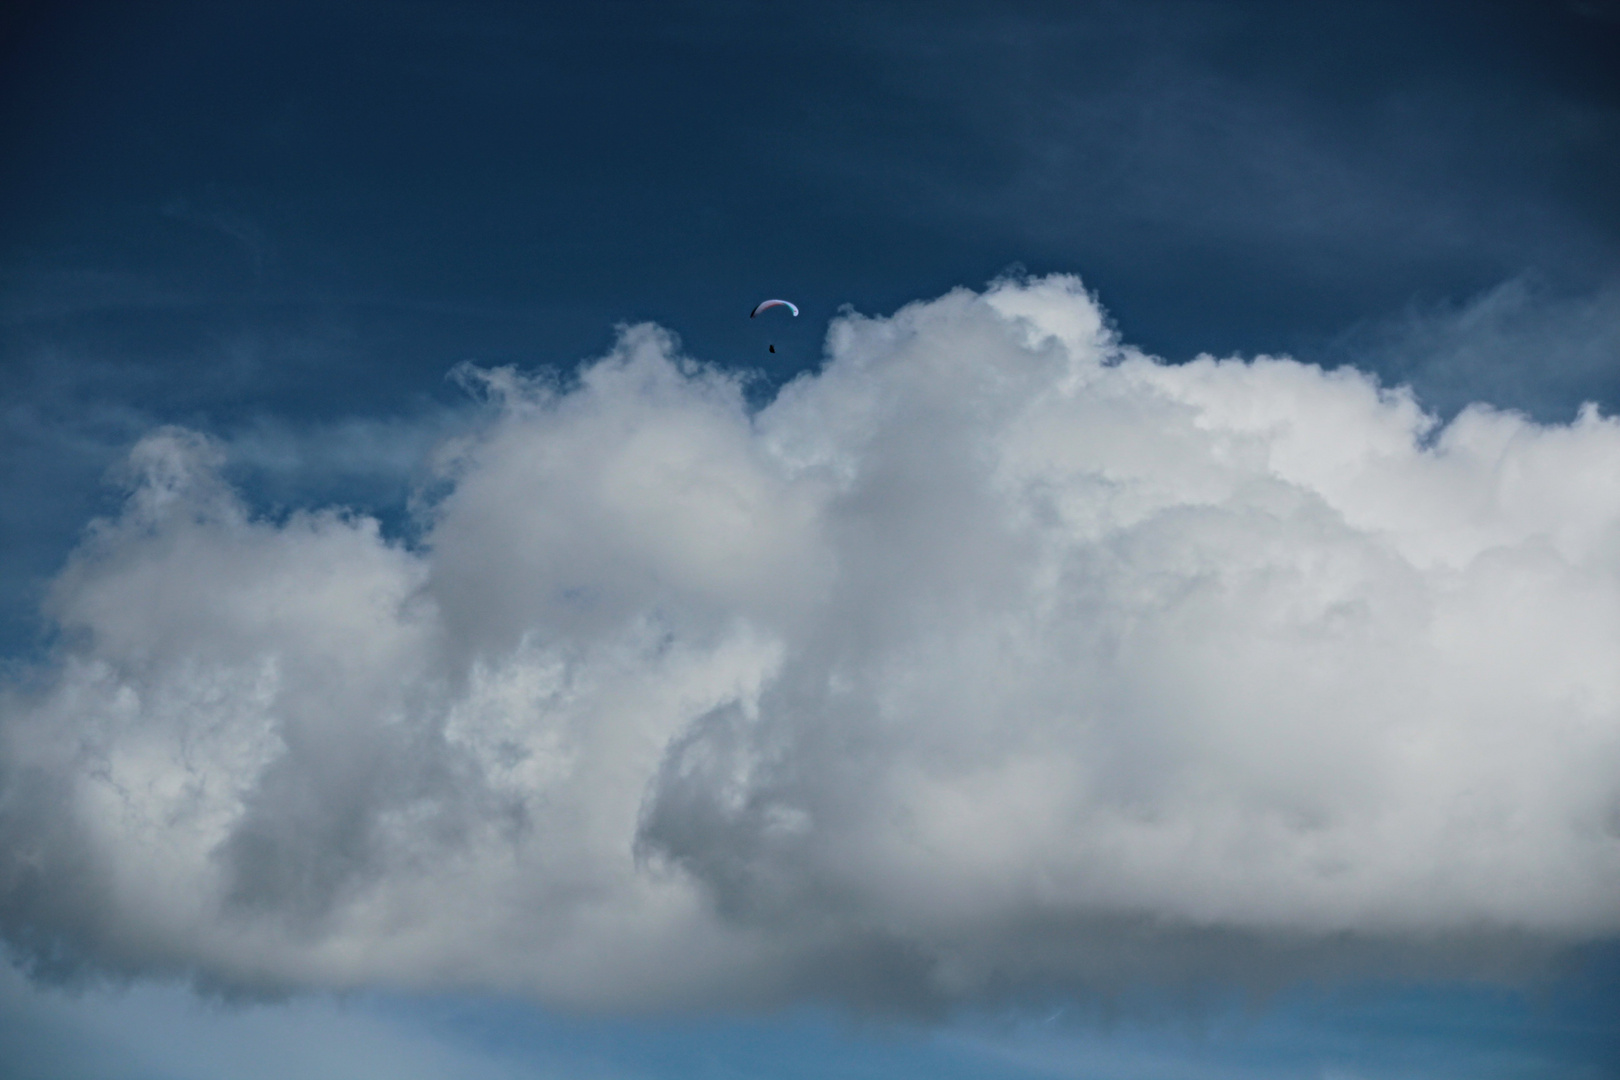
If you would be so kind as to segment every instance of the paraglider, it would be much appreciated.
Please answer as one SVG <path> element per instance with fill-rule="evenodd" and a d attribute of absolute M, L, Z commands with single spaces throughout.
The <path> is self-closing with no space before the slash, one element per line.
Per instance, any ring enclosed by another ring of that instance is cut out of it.
<path fill-rule="evenodd" d="M 781 299 L 768 299 L 758 304 L 750 313 L 751 319 L 757 316 L 763 311 L 779 306 L 786 307 L 795 318 L 799 315 L 799 310 L 796 305 L 789 301 Z M 772 354 L 776 352 L 774 344 L 769 344 L 769 350 Z"/>
<path fill-rule="evenodd" d="M 768 299 L 758 304 L 750 314 L 750 318 L 758 316 L 761 312 L 777 306 L 785 306 L 796 318 L 800 313 L 796 305 L 789 301 L 781 299 Z"/>

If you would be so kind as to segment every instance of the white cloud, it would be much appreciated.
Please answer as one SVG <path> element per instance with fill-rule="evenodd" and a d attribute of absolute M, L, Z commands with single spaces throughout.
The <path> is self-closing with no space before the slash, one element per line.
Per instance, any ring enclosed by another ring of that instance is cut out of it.
<path fill-rule="evenodd" d="M 1053 986 L 1336 971 L 1347 954 L 1424 969 L 1620 933 L 1620 423 L 1589 408 L 1572 424 L 1547 426 L 1475 406 L 1441 429 L 1405 391 L 1276 358 L 1167 366 L 1119 344 L 1077 281 L 1057 276 L 834 322 L 827 364 L 751 414 L 735 379 L 681 358 L 663 332 L 640 326 L 566 388 L 504 370 L 481 373 L 493 401 L 485 427 L 442 451 L 444 491 L 418 548 L 388 542 L 369 518 L 327 510 L 256 520 L 219 478 L 220 449 L 177 428 L 152 433 L 132 454 L 133 492 L 121 518 L 96 525 L 56 585 L 50 610 L 65 632 L 55 661 L 9 688 L 0 761 L 0 918 L 12 947 L 36 965 L 183 973 L 226 987 L 470 986 L 587 1007 L 666 1006 L 822 994 L 890 1008 Z"/>

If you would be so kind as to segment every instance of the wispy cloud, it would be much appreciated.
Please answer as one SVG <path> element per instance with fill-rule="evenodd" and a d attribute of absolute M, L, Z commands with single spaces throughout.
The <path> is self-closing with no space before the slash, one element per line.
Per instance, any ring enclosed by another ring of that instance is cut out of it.
<path fill-rule="evenodd" d="M 1411 382 L 1426 403 L 1448 415 L 1481 399 L 1517 408 L 1539 419 L 1567 419 L 1583 402 L 1620 402 L 1620 283 L 1574 294 L 1561 294 L 1536 275 L 1520 275 L 1459 303 L 1408 309 L 1404 314 L 1360 325 L 1343 335 L 1329 351 L 1331 355 L 1385 372 L 1388 378 Z"/>

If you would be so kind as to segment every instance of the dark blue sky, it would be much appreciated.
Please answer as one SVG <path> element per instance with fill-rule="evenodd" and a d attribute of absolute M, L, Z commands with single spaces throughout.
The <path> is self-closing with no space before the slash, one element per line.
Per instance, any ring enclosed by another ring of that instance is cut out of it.
<path fill-rule="evenodd" d="M 1131 342 L 1162 357 L 1273 353 L 1372 370 L 1446 416 L 1473 400 L 1566 422 L 1584 400 L 1620 409 L 1620 6 L 1607 3 L 1193 3 L 527 4 L 284 2 L 15 3 L 0 20 L 0 146 L 0 644 L 13 657 L 39 648 L 41 594 L 90 518 L 115 502 L 105 476 L 144 432 L 176 422 L 229 439 L 234 477 L 271 510 L 337 500 L 374 512 L 395 529 L 432 440 L 457 427 L 468 397 L 446 374 L 460 361 L 566 369 L 609 348 L 618 324 L 652 320 L 676 332 L 693 358 L 761 371 L 760 393 L 821 362 L 825 324 L 844 304 L 876 315 L 1010 272 L 1080 274 Z M 794 298 L 805 315 L 768 331 L 744 316 L 765 295 Z"/>
<path fill-rule="evenodd" d="M 769 283 L 819 309 L 881 310 L 1022 264 L 1034 272 L 1079 267 L 1142 346 L 1175 359 L 1201 351 L 1318 350 L 1347 327 L 1403 307 L 1459 300 L 1520 274 L 1537 273 L 1556 291 L 1592 290 L 1616 273 L 1616 22 L 1589 5 L 963 5 L 829 5 L 798 13 L 728 5 L 601 5 L 581 17 L 510 4 L 48 5 L 13 24 L 3 120 L 10 352 L 78 330 L 89 347 L 142 359 L 214 348 L 245 334 L 287 354 L 324 342 L 358 368 L 357 351 L 398 378 L 437 374 L 447 356 L 571 359 L 603 345 L 613 319 L 659 317 L 684 332 L 695 354 L 756 359 L 733 319 L 737 301 Z M 280 360 L 285 386 L 245 379 L 244 405 L 308 408 L 292 363 Z M 378 379 L 325 370 L 329 408 L 376 400 Z M 199 397 L 227 397 L 232 385 L 206 384 Z"/>

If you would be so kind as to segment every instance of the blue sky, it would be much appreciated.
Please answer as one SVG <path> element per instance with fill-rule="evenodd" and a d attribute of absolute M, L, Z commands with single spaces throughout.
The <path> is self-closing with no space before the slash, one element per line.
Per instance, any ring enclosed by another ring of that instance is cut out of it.
<path fill-rule="evenodd" d="M 1620 636 L 1620 202 L 1620 11 L 1611 4 L 1125 4 L 595 5 L 588 15 L 517 3 L 95 3 L 14 5 L 0 21 L 0 547 L 0 935 L 6 948 L 0 1070 L 16 1076 L 552 1076 L 1605 1077 L 1620 1059 L 1620 686 L 1610 668 Z M 793 298 L 803 315 L 745 316 L 765 296 Z"/>

